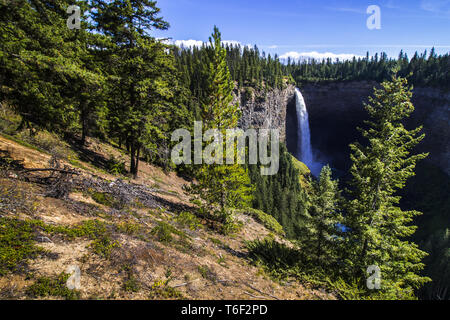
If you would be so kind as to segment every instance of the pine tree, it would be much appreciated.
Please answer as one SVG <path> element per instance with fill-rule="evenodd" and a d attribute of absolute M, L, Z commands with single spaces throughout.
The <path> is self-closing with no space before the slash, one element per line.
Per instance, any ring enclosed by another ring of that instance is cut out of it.
<path fill-rule="evenodd" d="M 336 261 L 337 242 L 340 236 L 339 228 L 339 224 L 343 222 L 340 210 L 340 193 L 337 180 L 332 180 L 332 172 L 329 166 L 325 166 L 320 173 L 319 180 L 313 183 L 313 189 L 310 193 L 309 198 L 310 203 L 307 216 L 305 223 L 306 227 L 302 235 L 303 241 L 303 250 L 307 251 L 309 257 L 314 263 L 318 267 L 325 269 Z"/>
<path fill-rule="evenodd" d="M 111 85 L 109 108 L 109 119 L 112 127 L 121 140 L 125 141 L 130 153 L 130 172 L 137 178 L 141 151 L 145 150 L 150 153 L 156 150 L 157 146 L 153 141 L 160 140 L 166 141 L 163 127 L 165 126 L 174 92 L 173 88 L 175 84 L 170 82 L 175 71 L 173 58 L 167 52 L 169 46 L 151 37 L 149 33 L 153 29 L 167 29 L 169 25 L 159 15 L 160 9 L 156 7 L 156 1 L 144 0 L 109 1 L 99 0 L 92 0 L 94 26 L 98 31 L 110 38 L 110 43 L 106 48 L 108 56 L 109 68 L 108 72 Z"/>
<path fill-rule="evenodd" d="M 241 164 L 203 164 L 196 173 L 197 183 L 191 187 L 191 194 L 198 196 L 205 202 L 207 211 L 217 213 L 222 218 L 224 222 L 228 222 L 230 218 L 227 208 L 241 208 L 249 205 L 251 198 L 251 187 L 247 170 Z M 221 34 L 216 26 L 214 32 L 210 38 L 208 77 L 206 92 L 206 97 L 202 104 L 202 112 L 203 126 L 204 130 L 211 129 L 217 129 L 224 137 L 227 129 L 236 129 L 240 113 L 238 103 L 233 103 L 233 96 L 232 94 L 234 87 L 226 60 L 226 49 L 222 47 L 221 40 Z M 225 154 L 223 151 L 221 155 L 214 155 L 222 158 L 222 163 L 225 163 Z M 223 144 L 218 147 L 225 151 L 225 139 L 223 139 Z M 236 156 L 236 149 L 234 153 Z"/>
<path fill-rule="evenodd" d="M 1 101 L 5 100 L 15 107 L 23 119 L 21 127 L 34 125 L 51 130 L 67 130 L 74 126 L 77 116 L 77 107 L 81 100 L 73 86 L 95 85 L 99 79 L 97 73 L 86 68 L 81 61 L 82 57 L 78 40 L 85 35 L 85 30 L 70 30 L 67 26 L 67 20 L 68 16 L 66 12 L 69 2 L 65 0 L 35 0 L 31 1 L 18 0 L 0 2 L 0 63 Z"/>
<path fill-rule="evenodd" d="M 351 144 L 352 153 L 351 158 L 353 164 L 351 168 L 352 180 L 351 198 L 345 220 L 345 226 L 350 229 L 347 236 L 348 246 L 346 261 L 352 268 L 354 276 L 364 283 L 368 266 L 375 265 L 381 269 L 382 283 L 382 290 L 397 296 L 409 297 L 414 291 L 429 279 L 417 275 L 423 267 L 421 260 L 427 255 L 407 239 L 415 232 L 416 227 L 410 225 L 414 217 L 421 213 L 414 211 L 403 211 L 399 206 L 400 197 L 395 193 L 404 187 L 408 178 L 414 175 L 416 162 L 425 158 L 426 154 L 409 155 L 411 151 L 425 136 L 420 134 L 421 127 L 408 131 L 401 122 L 415 110 L 410 100 L 412 95 L 412 88 L 408 87 L 406 79 L 394 76 L 391 82 L 383 82 L 380 89 L 375 89 L 374 94 L 365 106 L 371 120 L 366 122 L 368 129 L 359 129 L 368 143 L 364 145 L 357 143 Z"/>

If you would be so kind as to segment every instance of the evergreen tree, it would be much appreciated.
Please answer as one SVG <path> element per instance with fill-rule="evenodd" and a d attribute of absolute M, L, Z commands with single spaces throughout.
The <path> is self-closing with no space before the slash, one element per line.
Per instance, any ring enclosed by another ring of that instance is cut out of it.
<path fill-rule="evenodd" d="M 374 94 L 365 106 L 370 118 L 366 123 L 367 129 L 361 129 L 362 135 L 369 142 L 365 145 L 355 143 L 351 145 L 352 152 L 351 157 L 353 164 L 351 168 L 352 180 L 351 198 L 345 220 L 345 226 L 350 229 L 347 235 L 348 250 L 345 257 L 347 264 L 351 266 L 354 275 L 364 284 L 366 277 L 366 270 L 371 264 L 380 267 L 382 279 L 382 290 L 398 297 L 407 297 L 413 295 L 413 290 L 418 288 L 429 279 L 418 275 L 424 266 L 420 261 L 427 255 L 407 239 L 415 232 L 416 227 L 410 225 L 414 216 L 421 214 L 416 211 L 403 211 L 398 205 L 400 197 L 395 193 L 404 187 L 408 178 L 414 175 L 416 162 L 425 158 L 426 154 L 410 155 L 411 149 L 424 139 L 424 135 L 420 135 L 421 127 L 408 131 L 401 122 L 415 110 L 410 100 L 412 95 L 406 79 L 394 76 L 392 82 L 383 82 L 381 89 L 375 89 Z"/>
<path fill-rule="evenodd" d="M 301 174 L 294 164 L 294 157 L 287 151 L 287 147 L 283 144 L 280 144 L 279 170 L 277 174 L 270 176 L 260 176 L 260 165 L 249 165 L 249 173 L 252 184 L 255 186 L 253 193 L 253 208 L 263 211 L 273 216 L 282 226 L 288 238 L 293 239 L 299 239 L 304 231 L 303 227 L 308 203 L 306 187 L 301 185 L 300 180 Z"/>
<path fill-rule="evenodd" d="M 167 113 L 173 94 L 171 79 L 170 75 L 174 73 L 173 62 L 167 51 L 170 47 L 150 36 L 149 32 L 153 29 L 163 30 L 168 28 L 168 23 L 158 16 L 160 9 L 156 7 L 156 1 L 144 0 L 107 1 L 101 0 L 92 0 L 94 26 L 97 30 L 110 38 L 110 45 L 106 47 L 110 64 L 109 73 L 109 79 L 112 83 L 110 92 L 109 117 L 112 126 L 121 140 L 125 140 L 130 153 L 130 171 L 137 178 L 141 151 L 145 149 L 150 152 L 157 147 L 151 143 L 155 140 L 163 138 L 165 134 L 161 125 L 167 118 Z"/>
<path fill-rule="evenodd" d="M 203 164 L 196 173 L 197 183 L 192 186 L 191 193 L 199 197 L 205 202 L 207 211 L 212 212 L 218 212 L 225 222 L 228 222 L 230 217 L 227 208 L 239 208 L 247 206 L 251 199 L 251 186 L 247 171 L 241 164 L 225 164 L 225 153 L 221 152 L 213 155 L 219 158 L 221 163 L 211 164 Z M 206 97 L 202 104 L 202 117 L 204 130 L 213 129 L 217 129 L 224 137 L 227 129 L 236 129 L 240 115 L 238 103 L 233 103 L 233 98 L 232 94 L 234 87 L 226 61 L 226 51 L 221 44 L 221 34 L 216 26 L 212 38 L 210 36 L 209 59 L 209 69 L 208 84 L 206 88 Z M 225 150 L 226 143 L 224 138 L 218 146 L 220 150 Z M 236 157 L 236 147 L 233 152 Z"/>
<path fill-rule="evenodd" d="M 319 268 L 325 269 L 336 262 L 337 244 L 340 237 L 339 224 L 343 222 L 340 210 L 340 193 L 338 187 L 338 181 L 332 179 L 332 172 L 329 166 L 325 166 L 320 173 L 319 180 L 313 183 L 313 189 L 309 196 L 310 203 L 303 233 L 301 234 L 303 251 L 307 251 L 309 259 Z"/>
<path fill-rule="evenodd" d="M 16 1 L 1 1 L 0 6 L 0 63 L 1 101 L 8 101 L 10 105 L 14 106 L 23 119 L 21 128 L 26 126 L 31 128 L 32 124 L 51 130 L 68 130 L 73 127 L 76 122 L 80 98 L 74 85 L 81 87 L 98 84 L 98 75 L 84 66 L 78 40 L 85 36 L 85 30 L 70 30 L 67 26 L 67 20 L 68 16 L 66 12 L 69 2 L 64 0 L 36 0 L 30 1 L 18 0 Z"/>

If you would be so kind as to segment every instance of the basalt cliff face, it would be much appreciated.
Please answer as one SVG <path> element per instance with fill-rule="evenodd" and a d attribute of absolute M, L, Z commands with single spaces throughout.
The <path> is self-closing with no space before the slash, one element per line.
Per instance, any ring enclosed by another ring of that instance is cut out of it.
<path fill-rule="evenodd" d="M 363 107 L 363 102 L 367 102 L 368 98 L 373 92 L 373 88 L 379 86 L 376 82 L 342 82 L 338 83 L 318 84 L 308 84 L 300 88 L 303 94 L 308 109 L 310 120 L 312 144 L 316 154 L 324 162 L 330 163 L 337 168 L 344 170 L 349 168 L 349 156 L 350 151 L 349 144 L 360 138 L 360 134 L 356 128 L 364 125 L 363 121 L 367 118 L 367 114 Z M 412 101 L 415 107 L 415 111 L 405 124 L 407 128 L 411 129 L 422 125 L 426 137 L 415 152 L 430 152 L 429 161 L 450 175 L 450 92 L 434 88 L 414 88 Z"/>
<path fill-rule="evenodd" d="M 280 140 L 286 141 L 286 131 L 291 132 L 290 128 L 287 130 L 288 123 L 290 125 L 296 121 L 295 106 L 295 86 L 290 85 L 282 90 L 278 89 L 270 90 L 259 90 L 252 88 L 246 88 L 235 91 L 235 102 L 238 101 L 242 112 L 242 116 L 239 123 L 239 127 L 245 130 L 250 128 L 261 129 L 278 129 L 280 134 Z M 294 113 L 292 116 L 292 109 Z"/>
<path fill-rule="evenodd" d="M 350 163 L 349 155 L 350 151 L 349 144 L 362 137 L 356 127 L 362 127 L 368 116 L 364 109 L 363 104 L 373 92 L 373 88 L 379 86 L 377 82 L 363 81 L 342 82 L 307 84 L 300 88 L 305 100 L 309 115 L 312 145 L 316 159 L 324 163 L 329 163 L 334 167 L 344 171 L 348 170 Z M 239 101 L 242 112 L 239 126 L 245 130 L 249 128 L 278 129 L 282 140 L 286 142 L 288 149 L 292 154 L 296 154 L 298 126 L 295 103 L 295 87 L 291 85 L 283 90 L 258 90 L 251 88 L 247 88 L 235 91 L 235 101 Z M 406 127 L 411 129 L 422 125 L 426 138 L 414 152 L 429 152 L 428 161 L 437 166 L 450 176 L 450 92 L 435 88 L 424 88 L 418 87 L 414 89 L 412 101 L 415 107 L 414 113 L 406 122 Z"/>

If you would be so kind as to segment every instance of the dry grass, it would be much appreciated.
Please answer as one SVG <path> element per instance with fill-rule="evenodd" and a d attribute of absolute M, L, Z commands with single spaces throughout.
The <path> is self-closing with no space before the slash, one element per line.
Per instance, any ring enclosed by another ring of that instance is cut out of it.
<path fill-rule="evenodd" d="M 177 212 L 171 212 L 166 203 L 190 205 L 181 187 L 187 182 L 172 173 L 167 174 L 157 168 L 142 162 L 140 178 L 128 182 L 141 184 L 151 189 L 161 209 L 150 208 L 134 203 L 127 204 L 127 210 L 120 211 L 120 215 L 111 214 L 111 208 L 94 201 L 90 195 L 78 190 L 72 191 L 67 199 L 55 199 L 44 195 L 45 188 L 35 183 L 8 177 L 0 179 L 0 186 L 4 188 L 14 185 L 19 193 L 26 193 L 31 201 L 37 203 L 33 216 L 48 224 L 59 226 L 72 227 L 91 219 L 98 219 L 108 225 L 108 235 L 117 246 L 112 247 L 110 257 L 103 257 L 94 253 L 92 247 L 93 240 L 83 237 L 68 240 L 63 237 L 50 237 L 51 242 L 38 243 L 38 246 L 50 253 L 29 261 L 29 269 L 35 278 L 29 279 L 26 274 L 10 274 L 0 278 L 0 298 L 10 298 L 27 299 L 26 290 L 38 276 L 54 277 L 66 271 L 69 266 L 76 265 L 81 269 L 81 284 L 80 293 L 82 299 L 173 299 L 183 297 L 189 299 L 333 299 L 333 295 L 295 283 L 284 286 L 271 280 L 261 269 L 248 263 L 245 241 L 260 239 L 270 235 L 280 241 L 286 241 L 272 233 L 250 216 L 238 214 L 237 218 L 246 225 L 240 233 L 231 237 L 218 234 L 207 228 L 192 230 L 176 222 Z M 0 149 L 7 150 L 12 158 L 22 160 L 26 168 L 48 168 L 49 156 L 0 136 Z M 173 242 L 162 243 L 151 232 L 161 221 L 178 230 Z M 80 178 L 92 178 L 92 169 L 97 179 L 116 180 L 116 176 L 97 170 L 90 163 L 80 163 L 89 170 L 80 169 Z M 124 160 L 128 158 L 111 147 L 106 148 L 96 141 L 90 141 L 89 148 L 98 153 L 111 154 Z M 168 280 L 168 289 L 160 288 L 159 284 Z M 25 213 L 20 219 L 30 219 Z M 159 184 L 159 190 L 154 190 L 155 183 Z M 179 242 L 185 236 L 188 242 Z M 140 225 L 137 232 L 133 225 Z M 123 224 L 130 224 L 126 229 Z"/>

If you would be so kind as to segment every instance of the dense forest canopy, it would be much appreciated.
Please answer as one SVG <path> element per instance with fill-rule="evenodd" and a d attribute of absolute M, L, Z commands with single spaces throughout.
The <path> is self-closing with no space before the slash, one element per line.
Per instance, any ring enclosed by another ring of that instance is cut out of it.
<path fill-rule="evenodd" d="M 299 85 L 310 82 L 337 81 L 375 81 L 380 82 L 391 79 L 394 69 L 399 76 L 408 78 L 409 83 L 418 86 L 427 86 L 447 88 L 450 82 L 450 54 L 437 55 L 433 47 L 430 52 L 416 53 L 411 59 L 402 50 L 397 58 L 389 58 L 386 53 L 376 53 L 371 57 L 367 51 L 366 57 L 343 61 L 328 59 L 319 60 L 313 59 L 304 59 L 297 61 L 290 59 L 282 60 L 277 56 L 267 55 L 256 47 L 251 48 L 246 46 L 224 44 L 227 50 L 227 59 L 232 78 L 240 88 L 248 86 L 259 88 L 265 87 L 282 89 L 288 83 Z M 175 54 L 179 69 L 182 73 L 184 82 L 196 96 L 201 88 L 201 72 L 206 48 L 206 44 L 202 47 L 184 48 L 177 48 Z"/>

